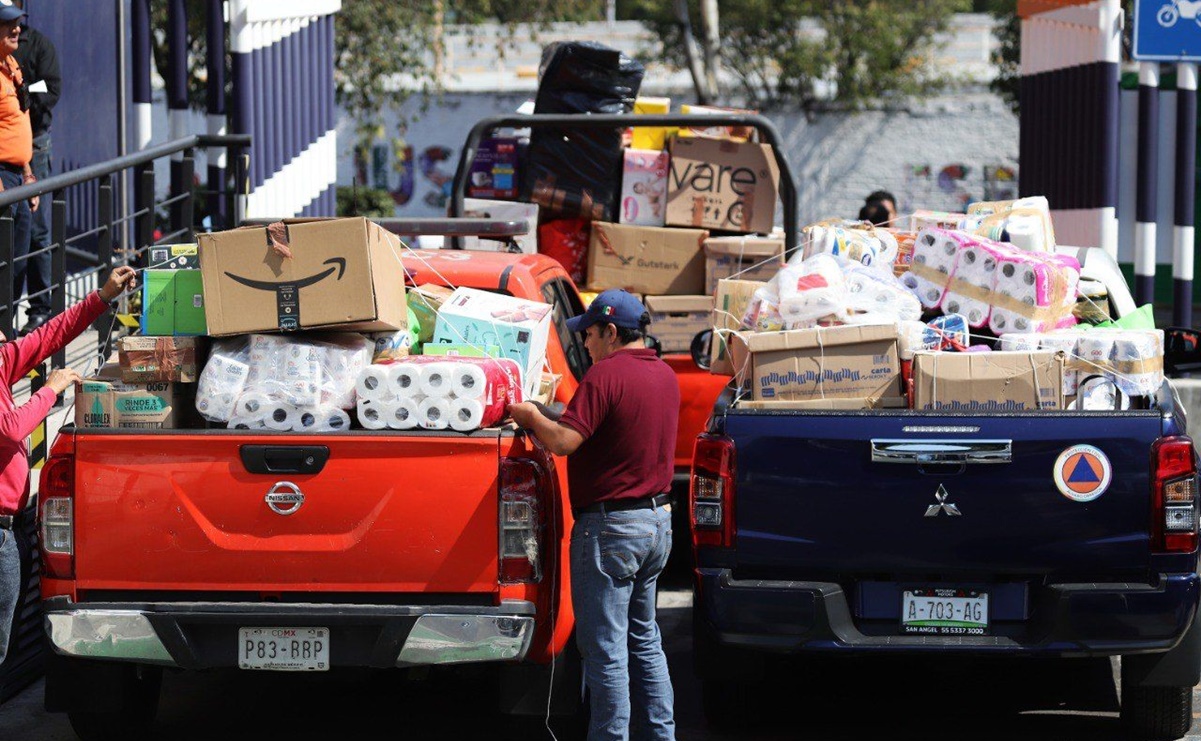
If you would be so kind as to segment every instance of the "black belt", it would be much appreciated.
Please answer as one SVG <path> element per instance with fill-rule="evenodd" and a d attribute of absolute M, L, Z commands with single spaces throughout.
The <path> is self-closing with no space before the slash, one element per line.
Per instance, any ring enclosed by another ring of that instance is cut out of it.
<path fill-rule="evenodd" d="M 579 508 L 573 509 L 573 514 L 577 516 L 588 513 L 601 513 L 639 509 L 651 509 L 671 504 L 671 494 L 666 492 L 649 498 L 629 499 L 619 499 L 599 502 Z"/>
<path fill-rule="evenodd" d="M 0 529 L 8 530 L 12 530 L 14 520 L 14 516 L 10 515 L 0 515 Z"/>

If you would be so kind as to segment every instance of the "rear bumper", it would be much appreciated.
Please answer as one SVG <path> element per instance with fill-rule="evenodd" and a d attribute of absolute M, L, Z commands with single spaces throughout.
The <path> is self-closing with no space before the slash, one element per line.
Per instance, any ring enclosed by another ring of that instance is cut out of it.
<path fill-rule="evenodd" d="M 1179 642 L 1194 619 L 1201 590 L 1197 574 L 1162 574 L 1157 585 L 1081 583 L 1039 587 L 1029 619 L 1007 625 L 998 623 L 989 636 L 901 636 L 890 626 L 870 625 L 854 618 L 842 587 L 836 583 L 789 581 L 736 580 L 728 569 L 697 569 L 696 638 L 711 645 L 773 653 L 795 653 L 811 651 L 1002 653 L 1053 656 L 1103 656 L 1167 651 Z"/>
<path fill-rule="evenodd" d="M 530 647 L 535 627 L 536 608 L 531 602 L 507 600 L 497 607 L 360 605 L 322 604 L 162 603 L 71 603 L 65 598 L 54 598 L 45 602 L 45 628 L 55 652 L 70 657 L 154 664 L 193 670 L 238 666 L 238 631 L 245 627 L 328 627 L 331 666 L 387 668 L 401 666 L 523 661 Z"/>

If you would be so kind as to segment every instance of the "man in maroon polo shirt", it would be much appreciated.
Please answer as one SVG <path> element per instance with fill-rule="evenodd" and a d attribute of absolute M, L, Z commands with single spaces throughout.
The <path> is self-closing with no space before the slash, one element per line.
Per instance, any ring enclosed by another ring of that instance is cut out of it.
<path fill-rule="evenodd" d="M 576 620 L 576 632 L 591 700 L 589 740 L 634 739 L 674 740 L 673 693 L 655 614 L 656 585 L 671 548 L 670 488 L 673 474 L 680 394 L 674 372 L 643 344 L 650 316 L 637 298 L 619 289 L 602 292 L 583 314 L 568 321 L 569 330 L 581 332 L 593 362 L 566 411 L 557 420 L 532 403 L 515 404 L 508 409 L 515 422 L 528 429 L 555 455 L 567 455 L 571 500 L 575 522 L 570 545 L 572 599 Z"/>
<path fill-rule="evenodd" d="M 65 347 L 103 314 L 109 303 L 134 286 L 135 272 L 131 267 L 115 268 L 102 288 L 24 337 L 8 342 L 0 332 L 0 665 L 5 658 L 14 611 L 21 588 L 19 555 L 13 530 L 13 519 L 25 506 L 29 491 L 29 470 L 25 440 L 49 413 L 56 397 L 80 379 L 79 374 L 71 368 L 56 369 L 50 373 L 44 386 L 21 406 L 15 406 L 11 387 L 52 354 Z"/>

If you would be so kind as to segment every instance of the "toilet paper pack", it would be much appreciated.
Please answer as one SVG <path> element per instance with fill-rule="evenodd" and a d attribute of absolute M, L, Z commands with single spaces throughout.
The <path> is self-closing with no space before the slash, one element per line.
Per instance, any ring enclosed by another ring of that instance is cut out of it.
<path fill-rule="evenodd" d="M 925 228 L 919 232 L 914 244 L 913 260 L 908 272 L 901 279 L 903 284 L 916 295 L 924 308 L 933 309 L 940 307 L 948 285 L 953 276 L 958 252 L 961 244 L 956 232 L 938 228 Z"/>
<path fill-rule="evenodd" d="M 537 380 L 540 376 L 548 342 L 552 308 L 550 304 L 530 301 L 469 288 L 459 288 L 442 306 L 438 316 L 434 343 L 465 344 L 481 346 L 498 345 L 503 356 L 515 360 L 522 371 L 522 378 Z M 527 389 L 531 396 L 536 389 Z"/>

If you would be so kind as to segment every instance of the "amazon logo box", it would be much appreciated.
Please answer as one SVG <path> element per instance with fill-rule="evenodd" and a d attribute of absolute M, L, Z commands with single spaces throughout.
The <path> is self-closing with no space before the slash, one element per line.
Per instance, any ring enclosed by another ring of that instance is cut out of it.
<path fill-rule="evenodd" d="M 751 143 L 699 138 L 676 138 L 671 145 L 671 165 L 668 181 L 666 223 L 670 226 L 694 227 L 742 233 L 769 233 L 772 229 L 779 185 L 779 171 L 770 146 Z"/>
<path fill-rule="evenodd" d="M 398 237 L 364 218 L 289 220 L 262 227 L 250 227 L 198 236 L 208 335 L 221 336 L 270 331 L 290 331 L 315 328 L 366 331 L 402 330 L 408 327 L 405 290 L 405 274 L 401 261 L 402 245 Z"/>

